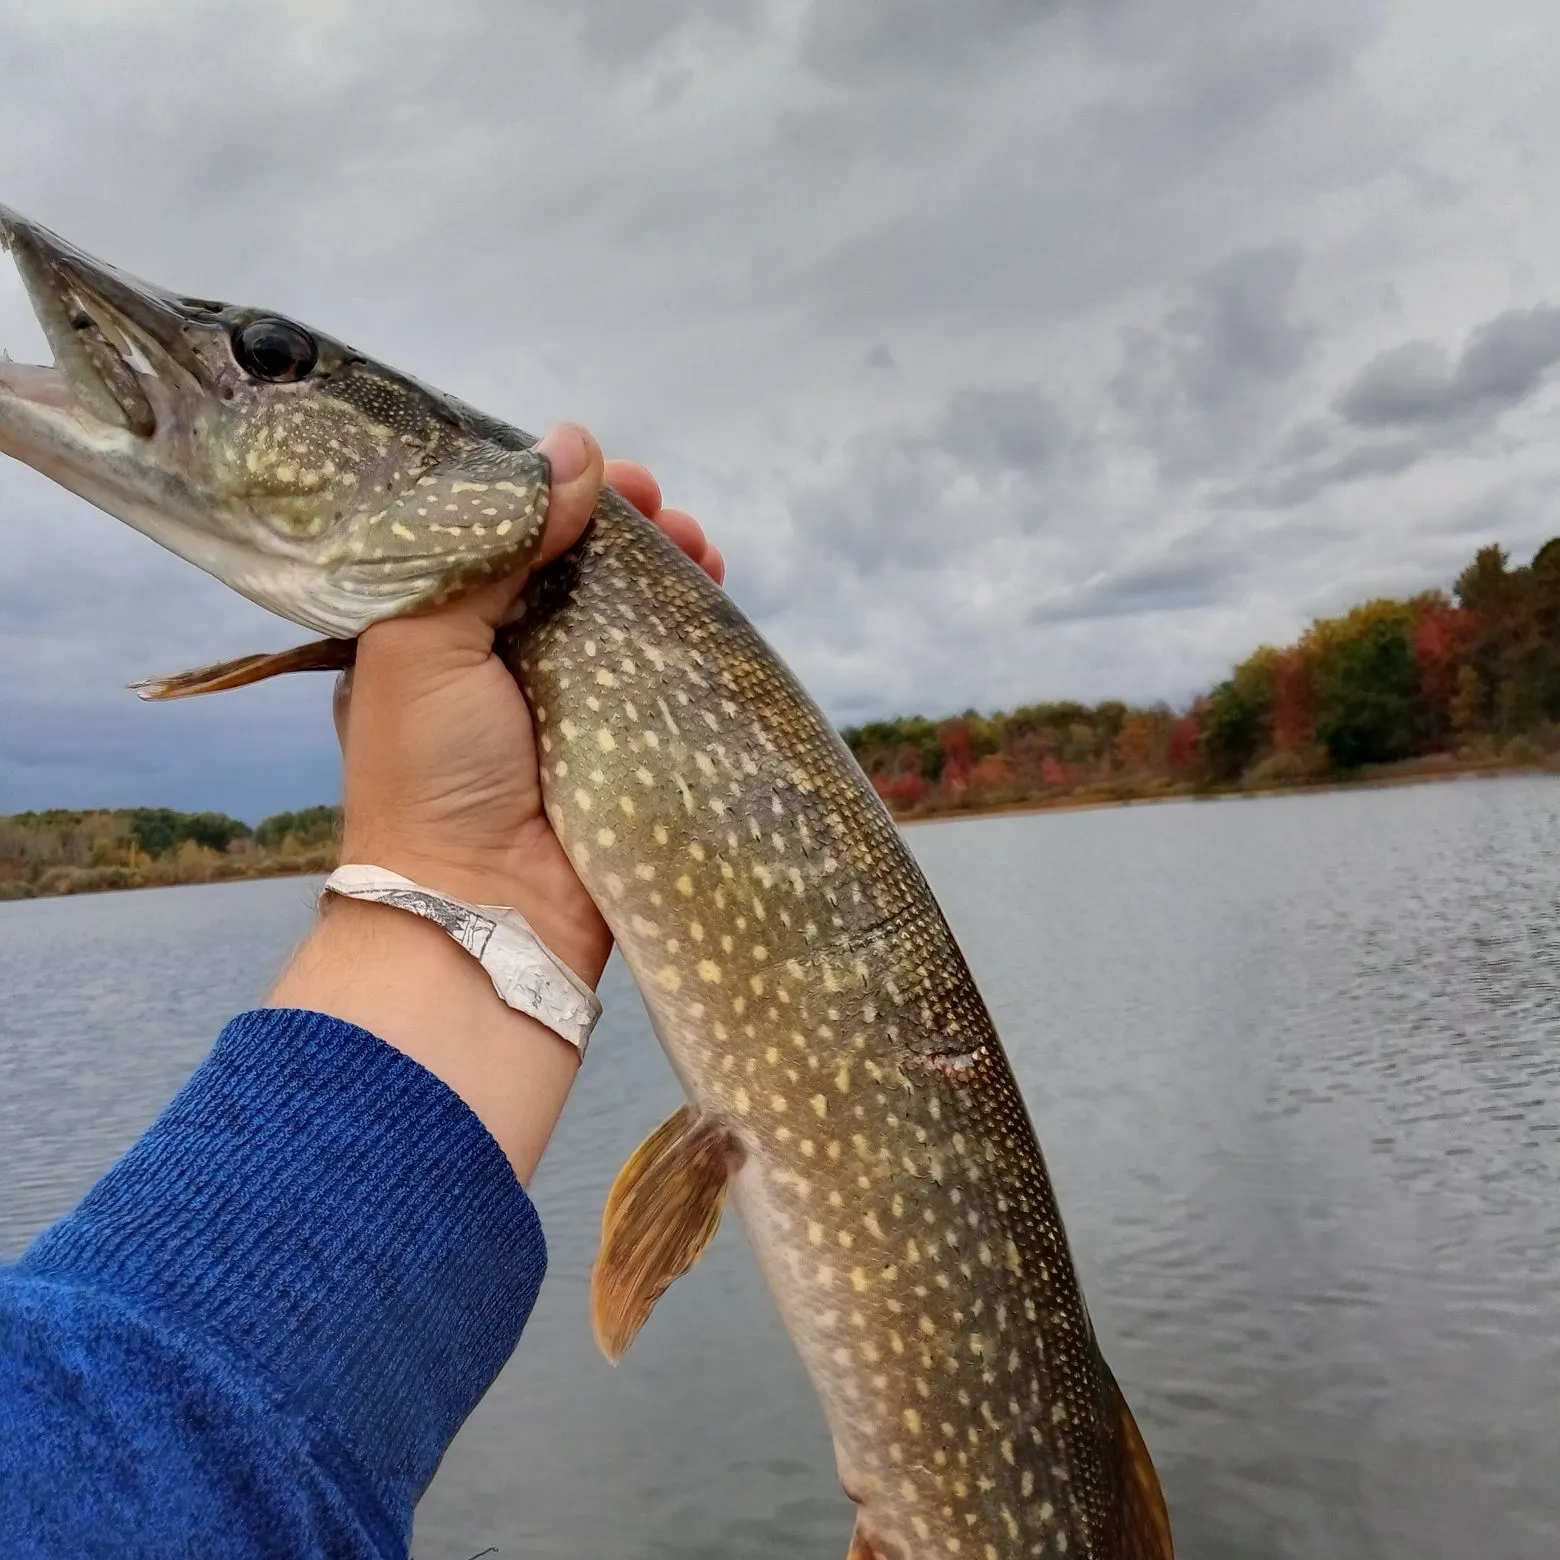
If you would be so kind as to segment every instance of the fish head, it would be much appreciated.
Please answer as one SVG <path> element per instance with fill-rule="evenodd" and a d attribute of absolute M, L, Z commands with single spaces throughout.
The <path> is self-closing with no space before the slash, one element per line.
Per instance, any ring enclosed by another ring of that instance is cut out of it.
<path fill-rule="evenodd" d="M 175 294 L 100 262 L 39 226 L 0 206 L 0 244 L 12 254 L 56 361 L 47 368 L 0 359 L 0 452 L 17 458 L 270 610 L 331 637 L 350 638 L 380 619 L 426 608 L 483 582 L 513 574 L 534 559 L 545 527 L 549 470 L 531 438 L 303 324 L 269 311 Z"/>

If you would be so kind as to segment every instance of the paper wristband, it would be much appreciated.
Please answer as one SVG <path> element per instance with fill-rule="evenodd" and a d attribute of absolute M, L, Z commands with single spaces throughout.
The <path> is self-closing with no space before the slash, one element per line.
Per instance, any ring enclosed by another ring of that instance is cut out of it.
<path fill-rule="evenodd" d="M 383 904 L 412 913 L 436 924 L 483 966 L 501 999 L 509 1008 L 533 1017 L 576 1048 L 583 1058 L 590 1035 L 603 1010 L 596 994 L 551 952 L 523 916 L 513 908 L 470 904 L 420 886 L 386 869 L 363 865 L 343 865 L 327 879 L 324 891 L 348 898 Z"/>

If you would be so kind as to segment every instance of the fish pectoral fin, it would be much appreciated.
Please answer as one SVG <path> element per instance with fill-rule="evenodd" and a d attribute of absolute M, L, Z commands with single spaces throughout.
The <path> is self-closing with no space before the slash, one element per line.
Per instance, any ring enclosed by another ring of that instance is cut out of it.
<path fill-rule="evenodd" d="M 618 1362 L 667 1288 L 697 1262 L 718 1229 L 730 1173 L 740 1162 L 740 1152 L 728 1127 L 711 1117 L 700 1117 L 685 1105 L 653 1132 L 628 1160 L 613 1185 L 604 1210 L 601 1241 L 591 1280 L 593 1325 L 599 1348 L 613 1364 Z"/>
<path fill-rule="evenodd" d="M 1161 1486 L 1147 1447 L 1133 1415 L 1109 1367 L 1100 1361 L 1107 1388 L 1106 1399 L 1116 1418 L 1116 1446 L 1118 1461 L 1118 1484 L 1122 1514 L 1122 1560 L 1173 1560 L 1174 1552 L 1171 1525 Z"/>
<path fill-rule="evenodd" d="M 870 1540 L 863 1533 L 859 1517 L 853 1529 L 846 1560 L 884 1560 L 882 1553 L 874 1548 Z"/>
<path fill-rule="evenodd" d="M 277 653 L 251 655 L 165 677 L 148 679 L 130 686 L 144 701 L 166 701 L 237 688 L 289 673 L 308 671 L 338 671 L 353 666 L 356 656 L 357 640 L 323 639 Z"/>

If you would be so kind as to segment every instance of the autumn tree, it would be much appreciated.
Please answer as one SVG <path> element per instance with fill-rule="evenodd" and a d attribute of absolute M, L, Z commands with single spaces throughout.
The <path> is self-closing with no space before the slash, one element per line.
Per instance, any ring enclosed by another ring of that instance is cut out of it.
<path fill-rule="evenodd" d="M 1403 758 L 1414 752 L 1419 726 L 1417 707 L 1418 677 L 1411 643 L 1412 615 L 1405 603 L 1377 600 L 1327 624 L 1325 633 L 1312 632 L 1317 700 L 1316 735 L 1340 767 L 1349 768 Z"/>
<path fill-rule="evenodd" d="M 1217 686 L 1207 698 L 1200 722 L 1200 746 L 1202 759 L 1210 778 L 1216 781 L 1236 780 L 1271 744 L 1271 723 L 1276 675 L 1281 652 L 1265 646 L 1235 668 L 1232 677 Z"/>

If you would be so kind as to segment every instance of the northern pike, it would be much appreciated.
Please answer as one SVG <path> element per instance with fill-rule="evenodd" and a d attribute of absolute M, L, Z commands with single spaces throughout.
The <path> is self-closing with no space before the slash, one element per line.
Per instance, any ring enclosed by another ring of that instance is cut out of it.
<path fill-rule="evenodd" d="M 1061 1554 L 1094 1560 L 1168 1560 L 1171 1526 L 1148 1451 L 1096 1341 L 1037 1137 L 989 1015 L 949 927 L 893 820 L 823 713 L 724 592 L 622 499 L 607 489 L 580 543 L 533 578 L 499 647 L 535 714 L 546 814 L 618 942 L 687 1099 L 623 1167 L 607 1202 L 591 1294 L 598 1342 L 616 1361 L 669 1285 L 700 1257 L 730 1195 L 831 1428 L 841 1480 L 857 1511 L 850 1560 L 1001 1560 Z M 289 318 L 155 288 L 94 260 L 35 224 L 0 210 L 0 227 L 55 356 L 53 368 L 0 363 L 0 447 L 323 641 L 167 679 L 148 692 L 178 697 L 300 669 L 348 665 L 355 636 L 381 618 L 418 610 L 527 564 L 545 527 L 549 472 L 532 438 Z"/>

